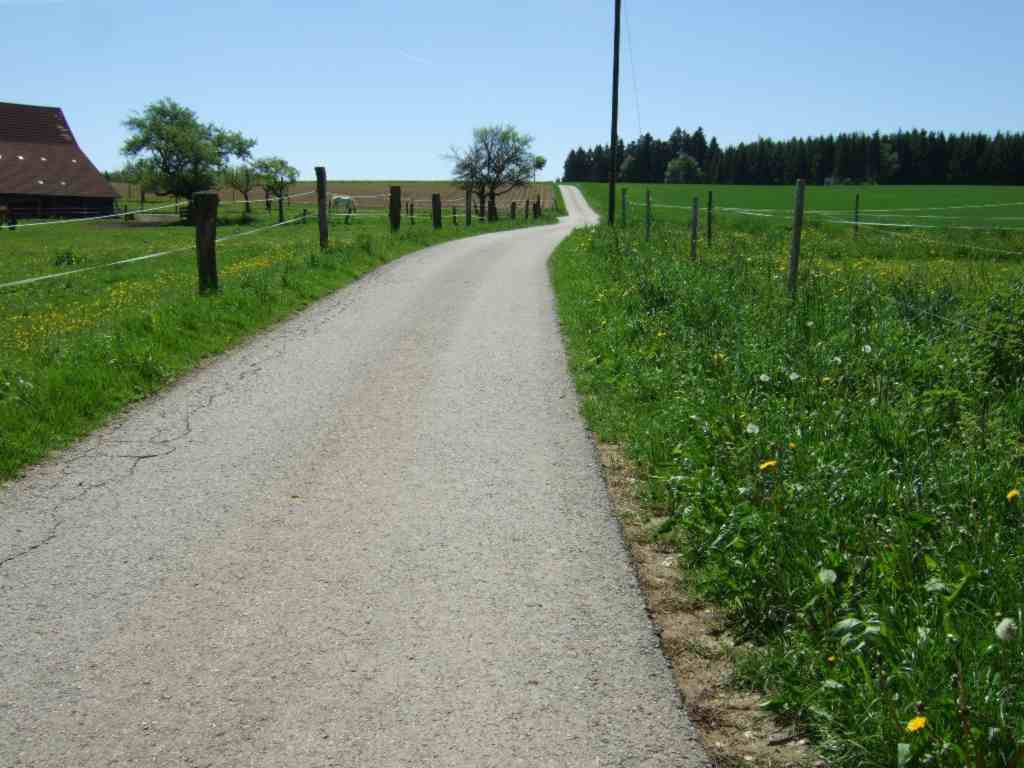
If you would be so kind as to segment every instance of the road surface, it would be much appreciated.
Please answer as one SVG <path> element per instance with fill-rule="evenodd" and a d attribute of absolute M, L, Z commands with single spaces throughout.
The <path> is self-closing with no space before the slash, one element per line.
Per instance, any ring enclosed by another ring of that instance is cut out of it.
<path fill-rule="evenodd" d="M 644 608 L 567 372 L 546 264 L 551 251 L 573 226 L 596 220 L 574 188 L 564 190 L 571 215 L 560 224 L 460 240 L 403 257 L 200 370 L 0 491 L 0 766 L 261 766 L 279 768 L 338 766 L 695 766 L 705 764 Z"/>

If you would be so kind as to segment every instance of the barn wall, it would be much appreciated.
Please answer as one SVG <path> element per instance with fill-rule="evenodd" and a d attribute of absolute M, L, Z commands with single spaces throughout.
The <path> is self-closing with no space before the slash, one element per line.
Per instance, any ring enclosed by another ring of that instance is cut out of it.
<path fill-rule="evenodd" d="M 20 195 L 0 194 L 0 207 L 5 207 L 19 219 L 32 218 L 76 218 L 112 214 L 114 210 L 114 198 L 86 198 L 66 196 Z"/>

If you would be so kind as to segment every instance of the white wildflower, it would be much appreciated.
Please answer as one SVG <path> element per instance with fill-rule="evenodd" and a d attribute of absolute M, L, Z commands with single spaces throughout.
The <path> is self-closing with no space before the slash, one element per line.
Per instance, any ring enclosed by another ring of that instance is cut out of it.
<path fill-rule="evenodd" d="M 759 376 L 759 380 L 763 383 L 769 383 L 770 381 L 770 376 L 767 374 L 763 373 Z"/>
<path fill-rule="evenodd" d="M 1016 622 L 1010 618 L 1003 618 L 995 628 L 996 637 L 1001 641 L 1006 643 L 1010 642 L 1016 637 L 1018 630 Z"/>
<path fill-rule="evenodd" d="M 872 406 L 872 407 L 877 405 L 878 401 L 877 397 L 872 397 L 869 401 L 870 406 Z"/>
<path fill-rule="evenodd" d="M 866 354 L 870 354 L 872 353 L 872 349 L 871 345 L 867 344 L 866 344 L 862 347 L 862 351 Z"/>
<path fill-rule="evenodd" d="M 801 378 L 799 374 L 795 372 L 791 372 L 788 377 L 791 382 L 795 382 L 799 380 Z"/>
<path fill-rule="evenodd" d="M 747 434 L 753 435 L 757 435 L 759 432 L 759 426 L 753 423 L 747 423 L 746 430 Z"/>
<path fill-rule="evenodd" d="M 837 366 L 842 364 L 842 360 L 839 356 L 834 356 L 832 359 L 832 363 Z"/>

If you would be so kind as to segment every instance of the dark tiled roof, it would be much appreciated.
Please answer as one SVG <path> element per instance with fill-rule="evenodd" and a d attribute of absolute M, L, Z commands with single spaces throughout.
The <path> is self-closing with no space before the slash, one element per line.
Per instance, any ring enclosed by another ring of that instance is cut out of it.
<path fill-rule="evenodd" d="M 52 107 L 40 107 L 0 102 L 0 194 L 49 195 L 114 198 L 118 195 L 78 146 L 61 109 Z"/>

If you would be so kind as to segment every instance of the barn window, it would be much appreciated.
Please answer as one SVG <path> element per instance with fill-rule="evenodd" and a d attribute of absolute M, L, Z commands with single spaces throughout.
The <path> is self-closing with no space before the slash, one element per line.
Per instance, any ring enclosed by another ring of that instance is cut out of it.
<path fill-rule="evenodd" d="M 40 179 L 41 180 L 37 180 L 37 184 L 42 185 L 44 185 L 44 180 Z"/>

